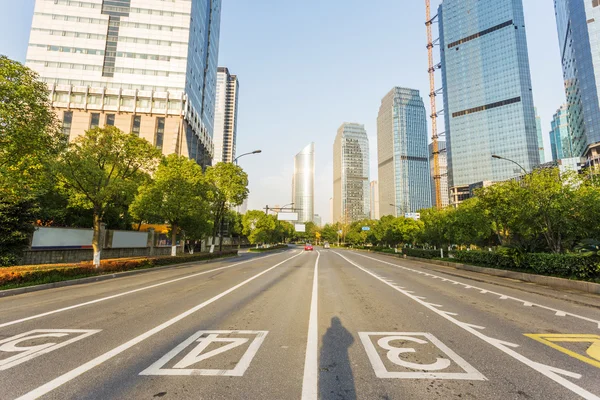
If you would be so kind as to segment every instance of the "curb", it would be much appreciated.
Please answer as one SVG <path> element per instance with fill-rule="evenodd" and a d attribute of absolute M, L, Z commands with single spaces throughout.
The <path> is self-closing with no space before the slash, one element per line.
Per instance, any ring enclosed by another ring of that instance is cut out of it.
<path fill-rule="evenodd" d="M 144 269 L 128 271 L 111 274 L 101 275 L 71 280 L 57 282 L 46 284 L 30 286 L 19 288 L 0 290 L 0 298 L 8 297 L 28 293 L 46 290 L 55 288 L 59 288 L 98 282 L 141 274 L 155 271 L 159 271 L 178 267 L 182 267 L 206 264 L 241 256 L 238 254 L 210 260 L 198 261 L 184 263 Z"/>
<path fill-rule="evenodd" d="M 423 263 L 455 268 L 459 270 L 463 270 L 485 274 L 493 276 L 513 279 L 525 282 L 533 283 L 553 288 L 562 289 L 576 290 L 587 293 L 596 294 L 600 294 L 600 284 L 584 281 L 580 281 L 541 275 L 525 273 L 521 272 L 491 268 L 481 267 L 445 261 L 424 259 L 420 258 L 407 256 L 406 259 Z M 400 259 L 400 260 L 405 258 L 390 254 L 374 252 L 369 252 L 372 254 L 379 254 L 389 256 Z"/>

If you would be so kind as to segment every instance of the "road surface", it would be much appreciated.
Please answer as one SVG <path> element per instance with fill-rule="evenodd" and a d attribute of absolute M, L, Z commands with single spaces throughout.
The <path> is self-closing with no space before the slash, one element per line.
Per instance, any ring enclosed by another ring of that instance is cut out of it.
<path fill-rule="evenodd" d="M 175 268 L 96 283 L 43 291 L 0 299 L 0 399 L 318 399 L 570 399 L 600 399 L 600 297 L 567 292 L 370 253 L 319 249 L 313 253 L 293 249 L 269 255 L 245 254 L 237 258 L 200 265 Z"/>

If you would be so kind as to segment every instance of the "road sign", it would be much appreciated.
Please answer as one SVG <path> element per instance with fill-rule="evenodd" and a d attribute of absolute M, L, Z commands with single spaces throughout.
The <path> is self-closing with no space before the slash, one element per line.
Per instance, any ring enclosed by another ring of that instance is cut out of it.
<path fill-rule="evenodd" d="M 362 231 L 370 231 L 371 229 L 370 227 L 366 226 L 364 227 L 362 227 Z"/>
<path fill-rule="evenodd" d="M 306 225 L 304 224 L 295 224 L 295 231 L 299 233 L 305 233 L 306 231 Z"/>
<path fill-rule="evenodd" d="M 279 221 L 291 221 L 289 222 L 298 221 L 299 219 L 299 215 L 298 213 L 290 212 L 279 212 L 277 215 Z"/>
<path fill-rule="evenodd" d="M 405 213 L 405 218 L 410 219 L 416 220 L 420 220 L 421 216 L 420 217 L 420 213 Z"/>
<path fill-rule="evenodd" d="M 579 360 L 594 366 L 600 369 L 600 336 L 591 334 L 526 334 L 526 336 Z M 577 352 L 566 347 L 568 343 L 582 343 L 586 345 L 585 355 Z M 556 343 L 563 343 L 562 347 Z"/>
<path fill-rule="evenodd" d="M 400 379 L 437 379 L 460 380 L 487 380 L 484 376 L 457 354 L 429 333 L 366 332 L 358 332 L 364 346 L 377 378 L 387 379 L 391 378 Z M 423 363 L 412 361 L 422 359 Z"/>
<path fill-rule="evenodd" d="M 0 340 L 0 371 L 6 370 L 25 362 L 73 343 L 99 332 L 101 330 L 81 330 L 59 329 L 37 329 L 5 339 Z M 27 345 L 27 343 L 32 343 L 35 342 L 35 345 Z"/>
<path fill-rule="evenodd" d="M 268 333 L 267 331 L 200 331 L 190 337 L 145 370 L 139 375 L 188 376 L 194 375 L 215 376 L 232 376 L 241 377 L 245 373 Z M 210 366 L 221 364 L 223 367 L 235 365 L 233 369 L 198 368 L 205 361 L 210 359 Z M 248 344 L 249 344 L 243 353 L 238 350 Z M 175 358 L 180 359 L 176 363 L 170 363 Z M 172 364 L 171 367 L 164 368 L 167 364 Z M 183 353 L 183 358 L 177 357 Z"/>

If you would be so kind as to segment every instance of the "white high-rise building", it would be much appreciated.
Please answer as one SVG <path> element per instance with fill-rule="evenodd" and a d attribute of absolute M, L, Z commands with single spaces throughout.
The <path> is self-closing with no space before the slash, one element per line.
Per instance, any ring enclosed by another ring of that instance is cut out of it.
<path fill-rule="evenodd" d="M 136 134 L 162 149 L 163 154 L 177 153 L 190 157 L 202 165 L 210 165 L 213 151 L 213 133 L 221 6 L 221 0 L 173 0 L 169 1 L 143 0 L 36 0 L 26 64 L 40 75 L 41 79 L 48 84 L 51 94 L 52 106 L 63 125 L 63 133 L 71 140 L 93 127 L 113 125 L 124 131 Z"/>
<path fill-rule="evenodd" d="M 333 221 L 347 224 L 370 217 L 370 182 L 369 145 L 367 133 L 363 125 L 352 123 L 344 123 L 338 130 L 333 149 L 333 170 L 334 174 L 333 191 Z"/>
<path fill-rule="evenodd" d="M 300 223 L 313 222 L 314 216 L 314 192 L 315 170 L 315 144 L 311 143 L 295 156 L 294 161 L 294 171 L 292 183 L 292 197 L 294 204 L 294 208 L 298 211 Z"/>
<path fill-rule="evenodd" d="M 378 181 L 375 180 L 370 182 L 370 219 L 375 220 L 380 220 L 380 214 L 379 207 L 380 209 L 379 200 L 379 188 Z"/>
<path fill-rule="evenodd" d="M 239 95 L 239 81 L 236 75 L 231 75 L 227 67 L 219 67 L 217 77 L 214 143 L 214 163 L 222 162 L 231 163 L 235 159 L 236 153 L 237 129 L 238 101 Z"/>

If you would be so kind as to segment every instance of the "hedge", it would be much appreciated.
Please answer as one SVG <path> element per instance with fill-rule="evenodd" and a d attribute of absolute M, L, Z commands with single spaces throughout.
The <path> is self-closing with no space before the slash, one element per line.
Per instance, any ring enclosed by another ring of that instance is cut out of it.
<path fill-rule="evenodd" d="M 289 247 L 286 245 L 279 245 L 268 248 L 251 248 L 247 251 L 252 252 L 259 252 L 257 253 L 264 252 L 273 251 L 277 250 L 286 249 Z"/>
<path fill-rule="evenodd" d="M 95 268 L 91 262 L 87 262 L 74 265 L 62 265 L 24 266 L 0 268 L 0 289 L 6 289 L 50 283 L 82 278 L 116 273 L 139 269 L 146 269 L 155 267 L 200 261 L 211 260 L 228 256 L 237 255 L 237 250 L 210 254 L 205 253 L 192 255 L 184 255 L 173 257 L 161 257 L 128 259 L 102 260 L 99 268 Z"/>
<path fill-rule="evenodd" d="M 412 257 L 416 257 L 420 258 L 429 259 L 440 258 L 441 254 L 440 250 L 418 249 L 404 248 L 403 250 L 402 248 L 402 253 L 408 256 Z"/>

